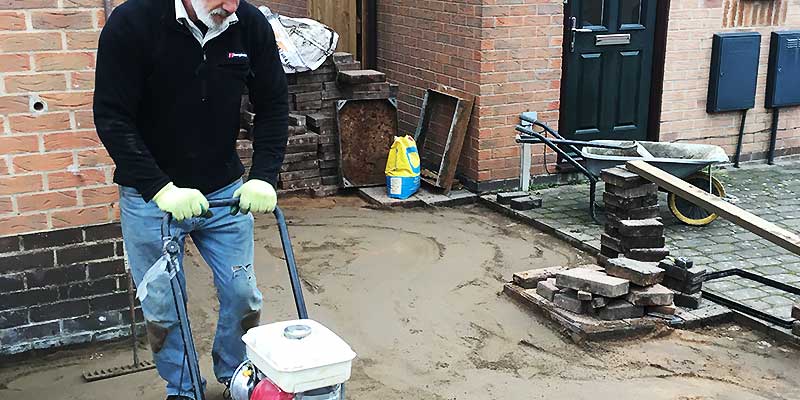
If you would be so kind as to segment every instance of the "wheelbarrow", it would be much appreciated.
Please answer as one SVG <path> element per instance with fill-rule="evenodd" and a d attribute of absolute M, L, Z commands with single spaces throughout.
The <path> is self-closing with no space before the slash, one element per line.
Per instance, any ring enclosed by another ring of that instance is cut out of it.
<path fill-rule="evenodd" d="M 723 184 L 713 176 L 712 169 L 713 164 L 729 162 L 729 158 L 720 146 L 701 144 L 604 140 L 586 141 L 568 140 L 542 122 L 537 120 L 535 113 L 522 113 L 521 122 L 515 129 L 521 134 L 517 135 L 516 142 L 522 144 L 545 144 L 585 176 L 590 181 L 590 214 L 593 220 L 597 222 L 595 204 L 597 183 L 602 170 L 622 165 L 633 160 L 644 160 L 665 171 L 719 197 L 725 197 L 726 193 Z M 668 203 L 671 213 L 682 223 L 693 226 L 705 226 L 717 219 L 717 215 L 679 197 L 673 193 L 668 193 Z M 579 155 L 585 163 L 578 162 L 573 155 Z M 533 126 L 541 128 L 543 132 L 534 131 Z M 552 135 L 555 139 L 547 138 L 546 134 Z"/>

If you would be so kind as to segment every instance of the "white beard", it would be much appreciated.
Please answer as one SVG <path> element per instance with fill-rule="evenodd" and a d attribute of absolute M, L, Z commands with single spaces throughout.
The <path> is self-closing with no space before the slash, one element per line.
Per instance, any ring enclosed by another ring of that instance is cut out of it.
<path fill-rule="evenodd" d="M 205 5 L 205 1 L 201 0 L 191 0 L 192 5 L 198 18 L 206 27 L 210 29 L 215 28 L 219 28 L 222 22 L 216 22 L 212 15 L 220 15 L 226 17 L 228 13 L 221 8 L 209 11 Z"/>

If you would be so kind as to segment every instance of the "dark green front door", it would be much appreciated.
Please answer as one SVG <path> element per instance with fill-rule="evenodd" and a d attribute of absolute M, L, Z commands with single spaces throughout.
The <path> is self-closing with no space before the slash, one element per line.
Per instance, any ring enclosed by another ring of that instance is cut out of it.
<path fill-rule="evenodd" d="M 646 140 L 649 113 L 657 0 L 569 0 L 565 49 L 566 75 L 562 81 L 565 86 L 561 106 L 561 131 L 566 137 L 579 140 L 611 139 L 616 140 Z"/>

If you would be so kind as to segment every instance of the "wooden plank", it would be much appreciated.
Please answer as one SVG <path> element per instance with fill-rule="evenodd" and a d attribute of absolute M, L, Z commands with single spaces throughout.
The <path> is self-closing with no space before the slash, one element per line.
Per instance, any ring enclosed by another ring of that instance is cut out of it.
<path fill-rule="evenodd" d="M 689 183 L 643 161 L 639 160 L 627 162 L 627 169 L 638 174 L 644 178 L 657 184 L 664 189 L 686 200 L 720 216 L 745 229 L 795 254 L 800 255 L 800 236 L 776 225 L 704 191 Z"/>
<path fill-rule="evenodd" d="M 309 14 L 311 18 L 321 22 L 336 31 L 340 36 L 336 51 L 342 51 L 357 55 L 359 46 L 357 35 L 358 28 L 357 23 L 357 0 L 309 0 L 308 3 Z"/>

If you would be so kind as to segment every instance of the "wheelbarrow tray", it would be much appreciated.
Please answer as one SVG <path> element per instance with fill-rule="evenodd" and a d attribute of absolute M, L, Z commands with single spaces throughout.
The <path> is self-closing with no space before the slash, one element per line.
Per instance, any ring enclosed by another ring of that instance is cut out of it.
<path fill-rule="evenodd" d="M 626 149 L 614 149 L 590 147 L 584 147 L 581 151 L 587 169 L 594 175 L 599 177 L 602 170 L 622 165 L 633 160 L 643 160 L 679 178 L 686 178 L 710 165 L 729 162 L 729 158 L 723 149 L 719 146 L 703 144 L 632 141 L 597 140 L 589 143 L 605 144 L 623 147 Z M 636 146 L 637 142 L 651 155 L 643 156 L 638 152 Z"/>

